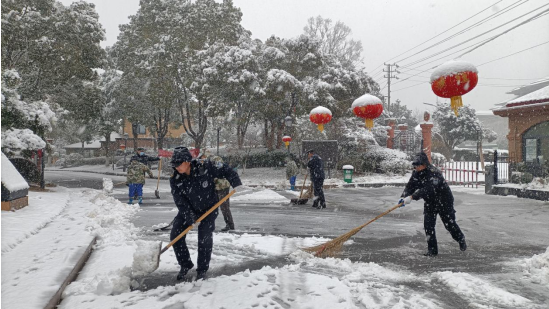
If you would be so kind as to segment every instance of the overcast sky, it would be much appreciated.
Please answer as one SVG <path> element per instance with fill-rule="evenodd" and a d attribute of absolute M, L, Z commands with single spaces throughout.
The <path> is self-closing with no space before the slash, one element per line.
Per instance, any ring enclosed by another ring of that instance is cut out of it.
<path fill-rule="evenodd" d="M 396 63 L 402 66 L 410 65 L 414 61 L 427 57 L 430 59 L 412 66 L 417 71 L 401 68 L 400 81 L 392 81 L 391 92 L 391 103 L 398 99 L 412 109 L 433 110 L 423 102 L 434 103 L 438 100 L 430 88 L 429 79 L 432 67 L 461 54 L 457 53 L 426 65 L 421 65 L 447 54 L 451 51 L 437 55 L 441 50 L 454 46 L 536 9 L 539 9 L 481 37 L 453 48 L 453 52 L 475 43 L 496 35 L 549 8 L 549 0 L 466 0 L 455 1 L 429 0 L 414 1 L 406 0 L 351 0 L 339 1 L 317 0 L 234 0 L 235 5 L 243 11 L 242 25 L 252 32 L 252 37 L 264 40 L 273 34 L 283 38 L 292 38 L 301 34 L 308 18 L 317 15 L 347 24 L 353 31 L 352 38 L 361 41 L 364 47 L 364 66 L 383 88 L 387 83 L 380 71 L 384 62 Z M 461 58 L 478 66 L 479 74 L 479 85 L 463 97 L 463 102 L 478 110 L 488 110 L 498 103 L 514 98 L 506 93 L 517 86 L 531 83 L 537 79 L 549 77 L 549 42 L 549 13 L 498 38 Z M 139 5 L 139 0 L 91 0 L 96 6 L 101 22 L 107 33 L 107 40 L 102 46 L 111 46 L 116 40 L 119 24 L 127 23 L 129 15 L 135 14 Z M 486 19 L 495 13 L 501 12 L 510 5 L 517 6 L 507 12 L 445 42 L 409 58 L 405 58 L 469 26 Z M 515 53 L 543 43 L 547 43 L 506 58 L 482 65 L 483 63 Z M 404 52 L 439 34 L 436 38 L 400 56 Z M 483 10 L 486 10 L 471 19 L 464 21 Z M 73 0 L 61 0 L 66 5 Z M 387 96 L 387 86 L 381 91 Z M 457 25 L 457 27 L 445 33 L 441 33 Z"/>

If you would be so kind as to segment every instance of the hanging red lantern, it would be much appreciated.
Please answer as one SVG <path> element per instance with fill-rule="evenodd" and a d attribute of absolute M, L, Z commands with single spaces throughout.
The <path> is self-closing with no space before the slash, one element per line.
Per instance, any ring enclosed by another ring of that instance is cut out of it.
<path fill-rule="evenodd" d="M 290 136 L 284 136 L 283 135 L 282 140 L 285 144 L 286 148 L 290 147 L 289 146 L 289 144 L 292 139 Z"/>
<path fill-rule="evenodd" d="M 351 107 L 355 115 L 361 118 L 365 118 L 365 125 L 370 131 L 374 125 L 374 119 L 378 118 L 382 114 L 383 110 L 383 104 L 381 100 L 377 97 L 369 94 L 365 94 L 354 101 Z"/>
<path fill-rule="evenodd" d="M 457 117 L 459 109 L 463 105 L 461 96 L 472 90 L 478 84 L 478 72 L 475 66 L 469 62 L 452 60 L 440 65 L 432 74 L 430 80 L 433 92 L 438 96 L 451 99 L 451 107 Z"/>
<path fill-rule="evenodd" d="M 320 106 L 318 106 L 310 111 L 310 121 L 316 124 L 317 124 L 318 130 L 323 133 L 324 124 L 326 124 L 330 122 L 332 118 L 332 114 L 330 110 L 327 108 Z"/>

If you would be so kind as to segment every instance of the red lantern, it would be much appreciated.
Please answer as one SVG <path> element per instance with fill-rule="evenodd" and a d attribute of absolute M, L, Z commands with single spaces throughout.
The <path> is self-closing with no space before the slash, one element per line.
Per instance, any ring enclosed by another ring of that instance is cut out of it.
<path fill-rule="evenodd" d="M 326 124 L 330 122 L 332 118 L 332 114 L 330 110 L 324 107 L 320 106 L 317 107 L 311 110 L 310 115 L 310 121 L 318 125 L 318 130 L 323 133 L 324 124 Z"/>
<path fill-rule="evenodd" d="M 478 72 L 476 68 L 473 64 L 463 61 L 458 61 L 452 60 L 441 65 L 433 72 L 430 79 L 433 92 L 438 96 L 451 99 L 451 107 L 457 117 L 459 109 L 463 105 L 461 96 L 472 90 L 478 84 Z"/>
<path fill-rule="evenodd" d="M 289 144 L 292 139 L 290 136 L 284 136 L 283 135 L 282 140 L 285 144 L 286 148 L 288 148 Z"/>
<path fill-rule="evenodd" d="M 382 114 L 383 110 L 383 103 L 379 98 L 369 94 L 365 94 L 354 101 L 351 107 L 355 115 L 361 118 L 365 118 L 365 125 L 370 131 L 374 125 L 374 119 L 378 118 Z"/>

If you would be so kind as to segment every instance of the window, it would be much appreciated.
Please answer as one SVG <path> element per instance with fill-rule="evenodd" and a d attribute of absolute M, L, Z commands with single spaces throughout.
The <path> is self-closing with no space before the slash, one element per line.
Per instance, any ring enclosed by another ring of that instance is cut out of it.
<path fill-rule="evenodd" d="M 542 162 L 548 158 L 549 158 L 549 121 L 545 121 L 533 126 L 527 131 L 523 135 L 523 160 L 526 162 L 535 162 L 533 163 Z"/>

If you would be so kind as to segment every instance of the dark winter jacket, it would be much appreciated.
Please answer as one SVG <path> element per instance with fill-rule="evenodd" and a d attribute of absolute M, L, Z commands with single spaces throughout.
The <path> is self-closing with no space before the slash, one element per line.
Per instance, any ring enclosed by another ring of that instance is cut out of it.
<path fill-rule="evenodd" d="M 311 181 L 315 182 L 320 180 L 324 180 L 325 176 L 323 167 L 323 163 L 321 159 L 318 155 L 314 154 L 309 160 L 307 165 L 310 171 L 310 175 Z"/>
<path fill-rule="evenodd" d="M 241 185 L 240 179 L 237 173 L 226 164 L 216 164 L 208 160 L 201 161 L 193 160 L 191 163 L 191 168 L 190 175 L 180 174 L 174 168 L 174 173 L 170 179 L 171 191 L 176 205 L 179 211 L 179 215 L 187 218 L 192 216 L 196 219 L 207 211 L 219 201 L 215 187 L 214 178 L 222 178 L 227 179 L 233 188 Z"/>
<path fill-rule="evenodd" d="M 154 161 L 158 161 L 161 159 L 158 157 L 151 157 L 145 154 L 146 155 L 141 155 L 137 154 L 132 156 L 131 160 L 135 160 L 143 164 L 148 166 L 148 163 Z"/>
<path fill-rule="evenodd" d="M 412 195 L 413 200 L 423 199 L 424 201 L 425 211 L 431 211 L 436 209 L 438 211 L 448 211 L 453 210 L 454 198 L 449 186 L 445 180 L 441 172 L 433 165 L 428 165 L 425 169 L 419 172 L 415 171 L 413 172 L 411 177 L 403 192 L 402 197 L 406 197 Z"/>

